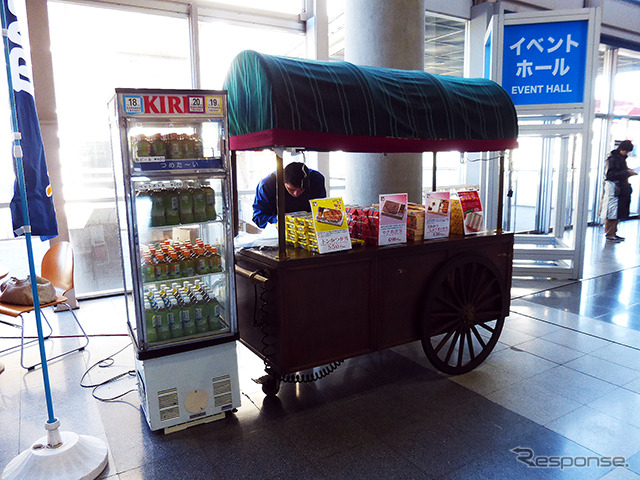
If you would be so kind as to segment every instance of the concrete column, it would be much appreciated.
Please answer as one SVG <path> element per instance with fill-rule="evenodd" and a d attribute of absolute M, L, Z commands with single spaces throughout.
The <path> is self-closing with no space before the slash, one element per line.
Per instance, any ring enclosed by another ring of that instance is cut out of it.
<path fill-rule="evenodd" d="M 47 1 L 27 1 L 26 5 L 31 59 L 32 63 L 36 108 L 39 119 L 49 176 L 52 188 L 54 204 L 58 226 L 59 235 L 50 241 L 51 244 L 69 240 L 68 224 L 66 215 L 60 157 L 60 146 L 58 134 L 58 124 L 55 97 L 47 5 Z M 71 308 L 77 308 L 74 289 L 66 294 Z"/>
<path fill-rule="evenodd" d="M 424 0 L 346 0 L 345 11 L 345 60 L 356 64 L 410 70 L 424 70 L 424 60 L 425 11 Z M 347 166 L 345 201 L 349 203 L 369 204 L 377 203 L 379 193 L 408 193 L 410 202 L 422 203 L 422 154 L 386 154 L 382 152 L 374 154 L 350 154 Z"/>

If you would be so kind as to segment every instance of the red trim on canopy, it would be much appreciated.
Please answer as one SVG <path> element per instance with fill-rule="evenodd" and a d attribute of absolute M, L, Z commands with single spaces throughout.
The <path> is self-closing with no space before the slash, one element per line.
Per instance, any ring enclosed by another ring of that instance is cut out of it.
<path fill-rule="evenodd" d="M 256 150 L 274 147 L 289 147 L 315 151 L 339 151 L 369 153 L 410 153 L 442 151 L 477 152 L 510 150 L 518 147 L 517 139 L 475 140 L 447 139 L 418 139 L 347 135 L 280 129 L 276 128 L 253 133 L 230 137 L 230 150 Z"/>

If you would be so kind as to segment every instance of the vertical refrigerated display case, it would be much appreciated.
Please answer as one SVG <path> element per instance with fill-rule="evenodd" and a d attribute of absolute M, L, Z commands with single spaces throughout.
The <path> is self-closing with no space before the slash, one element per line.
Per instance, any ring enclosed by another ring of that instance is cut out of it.
<path fill-rule="evenodd" d="M 231 203 L 232 182 L 227 135 L 226 91 L 117 89 L 110 105 L 115 182 L 125 273 L 130 269 L 131 286 L 124 274 L 128 327 L 133 342 L 141 403 L 151 429 L 170 429 L 211 420 L 240 405 L 236 347 L 237 329 Z"/>

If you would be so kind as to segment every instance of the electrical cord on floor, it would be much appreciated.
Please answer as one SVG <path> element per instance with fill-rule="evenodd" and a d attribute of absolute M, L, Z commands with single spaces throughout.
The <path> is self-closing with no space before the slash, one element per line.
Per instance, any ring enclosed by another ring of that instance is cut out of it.
<path fill-rule="evenodd" d="M 131 389 L 123 393 L 116 396 L 107 398 L 98 396 L 96 393 L 98 389 L 106 385 L 128 376 L 136 376 L 135 370 L 130 370 L 119 374 L 113 377 L 96 384 L 84 384 L 83 382 L 85 378 L 95 367 L 104 368 L 111 367 L 114 363 L 114 357 L 132 345 L 132 342 L 129 343 L 113 354 L 97 362 L 87 369 L 82 376 L 80 382 L 80 386 L 84 388 L 92 388 L 92 396 L 98 400 L 105 402 L 114 401 L 128 394 L 137 390 L 138 389 Z"/>

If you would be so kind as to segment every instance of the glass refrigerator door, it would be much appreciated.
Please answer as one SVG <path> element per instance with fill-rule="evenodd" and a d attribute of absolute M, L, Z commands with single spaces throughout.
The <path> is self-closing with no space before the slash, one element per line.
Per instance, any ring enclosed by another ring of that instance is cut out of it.
<path fill-rule="evenodd" d="M 234 276 L 230 205 L 230 177 L 223 116 L 157 115 L 124 115 L 120 123 L 124 173 L 123 180 L 125 193 L 132 280 L 132 293 L 135 312 L 135 329 L 131 324 L 132 312 L 128 312 L 130 325 L 134 331 L 139 352 L 161 352 L 176 346 L 184 350 L 196 343 L 207 345 L 220 341 L 227 341 L 236 334 Z M 127 102 L 127 95 L 120 95 L 119 103 Z"/>

